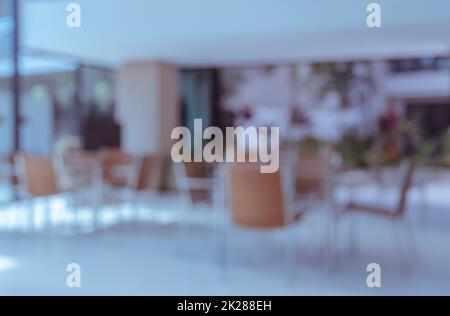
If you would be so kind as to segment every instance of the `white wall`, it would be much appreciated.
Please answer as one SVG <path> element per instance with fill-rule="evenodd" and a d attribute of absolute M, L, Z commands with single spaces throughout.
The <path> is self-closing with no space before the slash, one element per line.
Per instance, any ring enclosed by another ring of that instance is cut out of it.
<path fill-rule="evenodd" d="M 424 71 L 422 72 L 400 74 L 392 74 L 387 77 L 385 85 L 388 96 L 398 98 L 410 98 L 449 97 L 450 95 L 450 73 L 447 71 Z"/>

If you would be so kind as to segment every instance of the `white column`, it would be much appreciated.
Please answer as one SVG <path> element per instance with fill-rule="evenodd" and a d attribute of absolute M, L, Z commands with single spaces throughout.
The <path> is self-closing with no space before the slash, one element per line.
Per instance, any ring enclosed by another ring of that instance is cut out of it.
<path fill-rule="evenodd" d="M 131 153 L 136 154 L 150 153 L 165 156 L 169 155 L 172 142 L 170 138 L 172 129 L 180 124 L 180 117 L 178 99 L 178 71 L 175 66 L 167 64 L 149 61 L 126 63 L 118 70 L 117 91 L 117 118 L 122 127 L 122 147 Z"/>

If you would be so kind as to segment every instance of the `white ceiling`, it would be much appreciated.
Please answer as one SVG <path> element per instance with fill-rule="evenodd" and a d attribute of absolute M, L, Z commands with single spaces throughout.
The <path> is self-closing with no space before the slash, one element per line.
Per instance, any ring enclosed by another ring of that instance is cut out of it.
<path fill-rule="evenodd" d="M 23 46 L 62 52 L 96 62 L 114 65 L 137 59 L 157 59 L 184 65 L 204 66 L 209 65 L 230 65 L 287 61 L 362 58 L 383 58 L 389 56 L 423 55 L 448 53 L 450 49 L 450 0 L 377 0 L 382 9 L 382 29 L 369 29 L 366 25 L 366 5 L 372 1 L 360 0 L 128 0 L 77 0 L 82 9 L 82 29 L 69 29 L 66 25 L 66 6 L 69 1 L 59 0 L 24 0 L 23 11 Z"/>

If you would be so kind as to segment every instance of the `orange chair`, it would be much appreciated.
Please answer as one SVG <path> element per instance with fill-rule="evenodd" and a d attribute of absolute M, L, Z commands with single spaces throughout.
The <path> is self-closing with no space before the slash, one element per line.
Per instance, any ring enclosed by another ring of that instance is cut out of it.
<path fill-rule="evenodd" d="M 359 213 L 363 213 L 384 218 L 390 222 L 395 233 L 396 227 L 400 224 L 405 224 L 405 229 L 409 234 L 409 246 L 411 255 L 417 255 L 417 249 L 412 228 L 406 217 L 406 210 L 408 194 L 413 183 L 413 179 L 416 168 L 414 162 L 406 161 L 400 165 L 400 187 L 399 187 L 397 203 L 390 208 L 388 207 L 382 207 L 355 202 L 351 202 L 346 205 L 343 214 Z M 355 231 L 350 231 L 350 245 L 353 249 L 355 242 Z M 397 252 L 401 254 L 403 249 L 399 248 Z"/>
<path fill-rule="evenodd" d="M 295 185 L 292 183 L 286 183 L 289 178 L 283 176 L 281 171 L 269 174 L 264 174 L 260 172 L 260 165 L 256 163 L 232 163 L 227 166 L 226 176 L 229 206 L 232 224 L 229 228 L 233 226 L 255 231 L 284 230 L 300 221 L 303 218 L 304 210 L 296 210 L 293 202 L 293 198 L 288 193 L 287 187 Z M 287 235 L 286 252 L 286 263 L 291 265 L 291 269 L 296 256 L 294 243 L 296 238 L 291 234 Z M 225 262 L 227 261 L 226 257 L 227 237 L 228 233 L 225 232 L 224 239 Z M 289 268 L 288 271 L 288 280 L 291 277 Z"/>
<path fill-rule="evenodd" d="M 124 194 L 124 198 L 130 205 L 130 209 L 134 209 L 137 214 L 137 219 L 140 219 L 141 210 L 139 207 L 145 206 L 153 202 L 157 201 L 156 196 L 157 192 L 159 191 L 161 170 L 161 158 L 155 155 L 144 155 L 144 156 L 137 158 L 133 174 L 129 177 L 127 185 L 122 190 Z"/>
<path fill-rule="evenodd" d="M 301 155 L 298 159 L 296 170 L 296 193 L 300 198 L 305 199 L 325 200 L 327 197 L 327 189 L 330 173 L 332 172 L 333 168 L 330 156 L 309 156 Z"/>
<path fill-rule="evenodd" d="M 398 202 L 393 209 L 386 208 L 363 204 L 354 202 L 350 202 L 346 207 L 346 212 L 363 212 L 384 217 L 389 219 L 396 220 L 401 218 L 404 216 L 406 209 L 407 195 L 412 185 L 414 170 L 415 172 L 415 164 L 408 162 L 401 165 L 401 177 L 402 177 L 400 190 Z"/>
<path fill-rule="evenodd" d="M 139 191 L 150 190 L 158 190 L 160 183 L 160 171 L 161 167 L 160 162 L 160 158 L 154 155 L 145 155 L 139 159 L 139 163 L 137 175 L 135 179 L 134 183 L 130 183 L 130 187 L 134 190 Z"/>
<path fill-rule="evenodd" d="M 27 193 L 32 197 L 45 197 L 59 194 L 61 191 L 59 187 L 57 176 L 52 159 L 48 157 L 41 157 L 25 155 L 22 155 L 19 159 L 22 172 L 23 183 Z"/>
<path fill-rule="evenodd" d="M 36 198 L 46 198 L 64 193 L 64 191 L 60 186 L 57 173 L 55 169 L 53 160 L 49 157 L 42 157 L 26 155 L 20 155 L 17 159 L 18 167 L 19 171 L 18 175 L 19 179 L 19 185 L 21 185 L 23 190 L 28 198 L 23 201 L 30 202 Z M 34 210 L 34 204 L 28 204 L 27 217 L 28 217 L 27 226 L 33 226 L 35 221 L 31 221 Z M 44 219 L 45 224 L 51 225 L 50 206 L 48 204 Z M 50 201 L 47 198 L 46 201 Z"/>

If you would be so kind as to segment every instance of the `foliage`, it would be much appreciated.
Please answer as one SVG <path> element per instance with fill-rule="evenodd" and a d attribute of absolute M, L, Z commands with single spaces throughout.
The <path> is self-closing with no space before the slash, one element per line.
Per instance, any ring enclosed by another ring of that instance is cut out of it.
<path fill-rule="evenodd" d="M 335 149 L 340 155 L 345 165 L 349 166 L 358 167 L 365 167 L 369 166 L 370 162 L 371 149 L 374 142 L 374 139 L 371 137 L 363 137 L 359 136 L 354 130 L 349 130 L 344 133 L 340 141 L 336 144 Z"/>
<path fill-rule="evenodd" d="M 355 83 L 358 82 L 363 83 L 373 88 L 375 86 L 373 80 L 371 70 L 367 74 L 359 75 L 355 74 L 355 64 L 347 62 L 348 63 L 322 63 L 312 64 L 312 71 L 314 75 L 313 77 L 322 79 L 316 93 L 319 100 L 321 100 L 331 91 L 336 91 L 340 98 L 341 104 L 344 108 L 350 105 L 350 94 Z M 367 63 L 363 64 L 367 66 Z"/>
<path fill-rule="evenodd" d="M 429 141 L 424 141 L 416 150 L 413 155 L 413 159 L 417 164 L 424 165 L 435 165 L 437 162 L 435 158 L 437 156 L 434 154 L 436 151 L 437 144 L 433 141 L 427 140 Z"/>
<path fill-rule="evenodd" d="M 299 142 L 298 145 L 298 150 L 300 154 L 303 154 L 309 156 L 316 156 L 320 155 L 323 150 L 329 146 L 326 142 L 316 139 L 312 137 L 307 137 Z"/>
<path fill-rule="evenodd" d="M 391 120 L 389 124 L 381 124 L 384 128 L 379 128 L 378 132 L 372 136 L 360 137 L 355 130 L 351 129 L 346 131 L 335 145 L 310 137 L 306 138 L 299 142 L 298 149 L 300 153 L 314 156 L 319 154 L 331 146 L 341 156 L 344 166 L 349 167 L 353 167 L 364 168 L 375 165 L 381 166 L 398 164 L 405 158 L 410 158 L 420 165 L 443 165 L 450 166 L 450 133 L 446 133 L 442 138 L 437 139 L 428 139 L 423 136 L 423 131 L 420 125 L 414 120 Z M 379 121 L 384 121 L 381 117 Z"/>

